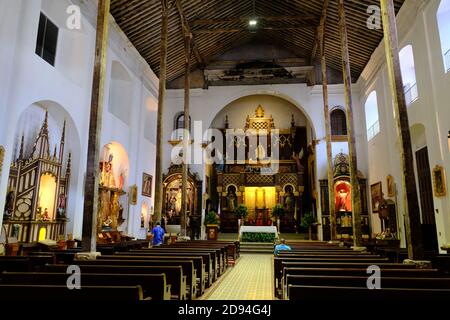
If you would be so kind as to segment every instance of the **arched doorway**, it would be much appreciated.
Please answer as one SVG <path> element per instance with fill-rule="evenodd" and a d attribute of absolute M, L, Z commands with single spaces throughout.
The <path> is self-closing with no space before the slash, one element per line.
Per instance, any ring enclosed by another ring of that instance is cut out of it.
<path fill-rule="evenodd" d="M 415 154 L 416 170 L 417 181 L 419 202 L 420 202 L 421 220 L 422 232 L 424 248 L 427 251 L 434 251 L 438 250 L 438 244 L 433 192 L 431 172 L 426 135 L 426 130 L 424 125 L 420 124 L 415 124 L 410 129 L 413 149 Z"/>

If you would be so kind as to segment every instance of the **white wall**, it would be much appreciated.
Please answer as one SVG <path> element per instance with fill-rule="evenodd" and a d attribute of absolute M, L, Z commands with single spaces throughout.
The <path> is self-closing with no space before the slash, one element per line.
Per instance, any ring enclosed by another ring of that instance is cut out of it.
<path fill-rule="evenodd" d="M 10 163 L 16 142 L 15 137 L 21 127 L 18 119 L 28 107 L 36 103 L 50 105 L 49 113 L 61 126 L 64 118 L 71 118 L 67 125 L 75 128 L 69 128 L 80 150 L 65 150 L 75 152 L 72 164 L 72 179 L 68 208 L 69 223 L 67 232 L 81 238 L 83 203 L 83 184 L 85 173 L 95 40 L 95 23 L 97 10 L 93 1 L 43 0 L 20 0 L 14 1 L 0 0 L 0 86 L 0 145 L 5 146 L 6 154 L 0 184 L 0 194 L 5 194 Z M 138 184 L 138 205 L 124 209 L 130 213 L 123 227 L 128 234 L 141 238 L 145 236 L 145 230 L 140 228 L 140 210 L 143 203 L 153 207 L 153 199 L 141 196 L 142 171 L 154 175 L 154 164 L 155 148 L 154 141 L 144 138 L 144 132 L 150 137 L 155 135 L 156 114 L 154 105 L 148 101 L 156 101 L 157 78 L 112 19 L 110 23 L 109 46 L 107 54 L 107 71 L 104 96 L 103 125 L 101 136 L 101 146 L 113 141 L 120 143 L 126 151 L 129 159 L 128 185 Z M 109 97 L 112 60 L 118 62 L 127 72 L 130 78 L 130 102 L 123 106 L 130 121 L 122 121 L 108 111 Z M 55 66 L 54 68 L 34 53 L 38 28 L 39 15 L 42 10 L 59 28 L 58 44 Z M 82 12 L 82 30 L 68 30 L 65 23 L 68 16 L 65 9 L 72 3 L 80 5 Z M 4 207 L 4 196 L 0 200 L 0 208 Z M 155 127 L 148 128 L 149 123 Z"/>
<path fill-rule="evenodd" d="M 443 165 L 448 173 L 450 169 L 450 160 L 447 142 L 447 133 L 450 128 L 450 109 L 448 105 L 450 98 L 450 73 L 445 73 L 436 15 L 440 1 L 436 0 L 425 1 L 413 0 L 407 0 L 401 10 L 397 18 L 400 49 L 409 44 L 413 47 L 419 98 L 408 107 L 409 122 L 410 126 L 421 125 L 425 126 L 425 131 L 431 169 L 436 165 Z M 386 177 L 389 173 L 394 176 L 398 195 L 394 200 L 398 202 L 399 225 L 402 230 L 402 245 L 405 246 L 401 176 L 397 129 L 394 114 L 384 53 L 384 43 L 382 42 L 373 55 L 358 82 L 361 92 L 361 103 L 363 104 L 369 93 L 373 90 L 377 91 L 379 105 L 381 133 L 368 143 L 369 175 L 369 185 L 382 180 L 383 190 L 387 190 Z M 449 194 L 445 197 L 434 197 L 434 201 L 439 245 L 450 242 L 450 210 Z M 373 216 L 375 224 L 374 232 L 380 232 L 378 216 Z M 413 153 L 419 148 L 420 141 L 413 141 Z M 447 186 L 449 181 L 447 176 Z"/>

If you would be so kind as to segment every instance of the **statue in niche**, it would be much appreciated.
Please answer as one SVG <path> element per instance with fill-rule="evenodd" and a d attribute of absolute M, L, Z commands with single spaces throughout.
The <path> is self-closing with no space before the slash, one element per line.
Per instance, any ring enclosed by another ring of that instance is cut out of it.
<path fill-rule="evenodd" d="M 57 216 L 59 218 L 65 218 L 66 208 L 66 196 L 62 193 L 61 193 L 58 199 Z"/>
<path fill-rule="evenodd" d="M 289 185 L 285 187 L 285 191 L 286 193 L 284 199 L 285 209 L 289 212 L 293 211 L 295 208 L 295 197 L 293 193 L 293 190 L 292 186 Z"/>
<path fill-rule="evenodd" d="M 4 220 L 8 220 L 12 215 L 13 211 L 13 206 L 14 202 L 15 194 L 13 190 L 9 190 L 7 194 L 5 203 L 4 212 Z"/>
<path fill-rule="evenodd" d="M 260 144 L 259 143 L 255 151 L 255 160 L 264 160 L 266 156 L 266 153 L 264 147 Z"/>
<path fill-rule="evenodd" d="M 339 196 L 338 209 L 340 211 L 348 211 L 347 206 L 347 201 L 348 193 L 346 190 L 342 189 L 340 191 L 339 189 L 338 198 Z"/>
<path fill-rule="evenodd" d="M 114 188 L 116 187 L 115 181 L 113 173 L 112 166 L 113 155 L 111 153 L 107 162 L 103 162 L 101 163 L 100 184 L 101 185 L 105 187 Z"/>
<path fill-rule="evenodd" d="M 293 160 L 295 160 L 297 167 L 297 171 L 299 172 L 303 172 L 304 168 L 304 167 L 301 163 L 301 161 L 304 155 L 304 150 L 303 147 L 297 155 L 294 151 L 292 155 Z"/>
<path fill-rule="evenodd" d="M 237 206 L 237 202 L 236 189 L 234 186 L 230 186 L 229 188 L 228 186 L 227 202 L 227 206 L 228 210 L 233 211 L 235 210 Z"/>

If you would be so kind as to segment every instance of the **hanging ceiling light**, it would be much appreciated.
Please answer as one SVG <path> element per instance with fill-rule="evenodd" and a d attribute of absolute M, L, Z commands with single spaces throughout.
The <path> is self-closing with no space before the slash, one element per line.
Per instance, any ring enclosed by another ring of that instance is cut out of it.
<path fill-rule="evenodd" d="M 257 28 L 258 20 L 256 19 L 255 6 L 255 0 L 253 0 L 253 14 L 251 18 L 249 20 L 249 27 L 251 31 L 255 31 L 256 26 Z"/>

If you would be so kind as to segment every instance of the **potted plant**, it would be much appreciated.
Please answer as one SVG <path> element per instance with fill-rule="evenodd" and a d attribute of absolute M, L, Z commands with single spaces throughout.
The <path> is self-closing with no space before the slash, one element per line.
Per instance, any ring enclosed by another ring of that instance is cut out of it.
<path fill-rule="evenodd" d="M 309 240 L 312 240 L 312 226 L 316 224 L 317 224 L 316 219 L 312 213 L 311 212 L 307 212 L 302 216 L 301 221 L 301 226 L 308 229 Z"/>
<path fill-rule="evenodd" d="M 272 212 L 272 217 L 276 219 L 278 232 L 280 232 L 280 220 L 285 216 L 286 212 L 283 205 L 281 204 L 277 204 L 273 207 Z"/>
<path fill-rule="evenodd" d="M 248 209 L 246 205 L 242 204 L 240 204 L 234 211 L 234 213 L 238 220 L 238 225 L 240 228 L 242 219 L 244 219 L 245 220 L 248 215 Z"/>
<path fill-rule="evenodd" d="M 212 211 L 210 211 L 205 217 L 205 218 L 204 222 L 206 226 L 207 238 L 209 240 L 217 240 L 219 223 L 220 220 L 216 212 Z"/>

